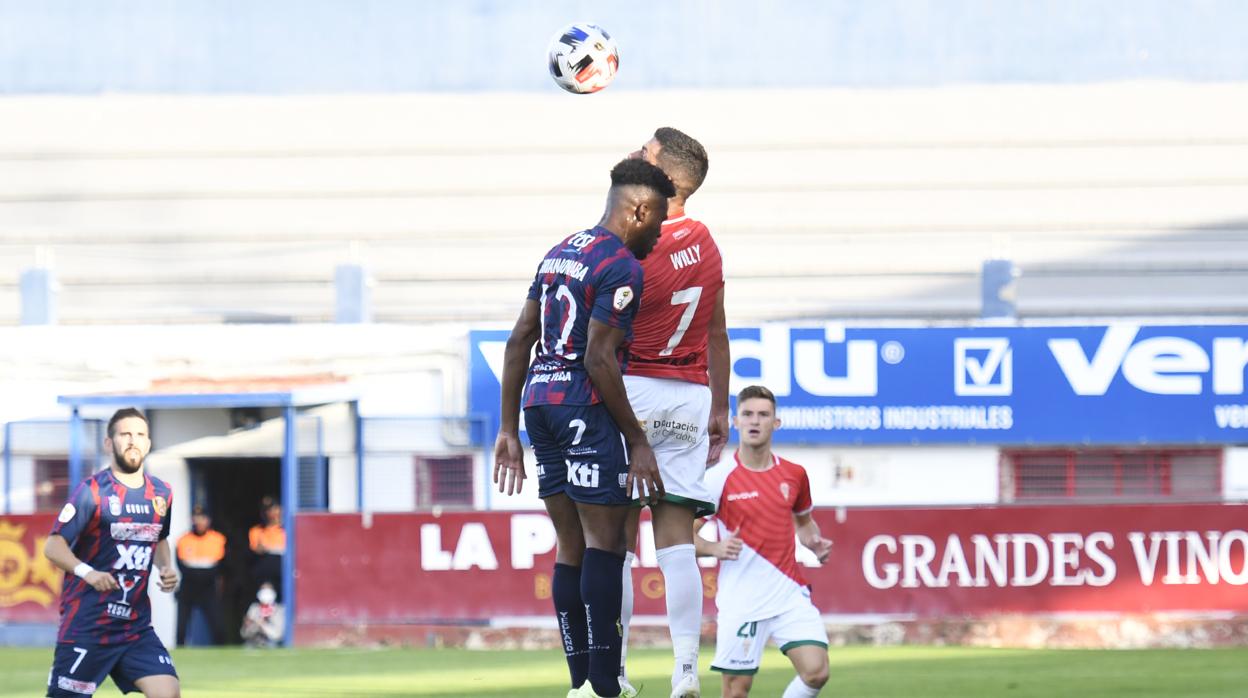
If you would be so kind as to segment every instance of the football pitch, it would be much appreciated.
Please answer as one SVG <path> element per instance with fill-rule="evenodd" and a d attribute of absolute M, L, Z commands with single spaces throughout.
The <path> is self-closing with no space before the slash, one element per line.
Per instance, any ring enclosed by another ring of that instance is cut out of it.
<path fill-rule="evenodd" d="M 1248 695 L 1248 649 L 1188 650 L 1025 650 L 937 647 L 854 647 L 831 649 L 831 677 L 821 696 L 970 698 L 974 697 L 1047 698 L 1054 696 L 1224 698 Z M 217 698 L 264 695 L 279 698 L 317 698 L 378 696 L 440 698 L 471 696 L 563 698 L 567 691 L 565 663 L 557 651 L 481 651 L 452 649 L 313 649 L 257 651 L 230 649 L 180 649 L 173 654 L 187 698 Z M 0 698 L 42 695 L 52 650 L 0 648 Z M 646 698 L 667 698 L 670 654 L 667 650 L 636 650 L 630 653 L 630 676 Z M 779 697 L 793 672 L 779 652 L 770 649 L 750 695 L 765 698 Z M 703 648 L 703 695 L 712 698 L 720 695 L 719 677 L 708 672 L 711 649 Z M 110 680 L 96 696 L 120 696 Z"/>

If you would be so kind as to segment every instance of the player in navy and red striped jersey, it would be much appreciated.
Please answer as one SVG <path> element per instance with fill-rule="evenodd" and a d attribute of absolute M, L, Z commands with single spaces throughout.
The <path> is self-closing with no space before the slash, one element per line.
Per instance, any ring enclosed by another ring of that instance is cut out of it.
<path fill-rule="evenodd" d="M 720 559 L 716 599 L 718 609 L 716 654 L 711 668 L 723 674 L 723 696 L 733 698 L 747 697 L 768 639 L 777 644 L 798 671 L 781 698 L 814 698 L 828 679 L 828 640 L 821 615 L 811 601 L 809 585 L 796 560 L 795 537 L 823 563 L 830 555 L 832 543 L 823 537 L 811 514 L 813 507 L 807 471 L 771 452 L 772 434 L 779 425 L 774 394 L 763 386 L 749 386 L 739 393 L 735 420 L 741 442 L 733 460 L 714 466 L 705 478 L 719 508 L 714 515 L 720 540 L 712 542 L 695 535 L 698 554 Z"/>
<path fill-rule="evenodd" d="M 643 289 L 643 274 L 638 261 L 655 247 L 674 187 L 661 168 L 634 158 L 613 167 L 606 211 L 596 227 L 569 236 L 550 250 L 541 261 L 522 311 L 506 345 L 501 386 L 501 423 L 496 445 L 494 478 L 501 492 L 520 492 L 524 478 L 522 449 L 518 436 L 520 407 L 523 402 L 526 428 L 538 461 L 539 493 L 555 526 L 558 546 L 551 593 L 573 684 L 572 695 L 618 696 L 619 690 L 621 584 L 625 550 L 625 521 L 635 480 L 644 497 L 663 495 L 655 457 L 629 405 L 622 378 L 634 318 Z M 525 367 L 536 342 L 536 355 L 526 373 Z"/>
<path fill-rule="evenodd" d="M 118 410 L 109 421 L 104 447 L 113 454 L 113 464 L 79 484 L 59 514 L 44 549 L 48 559 L 67 573 L 61 595 L 61 621 L 47 695 L 57 697 L 92 695 L 109 675 L 123 693 L 140 691 L 149 698 L 175 698 L 180 695 L 180 685 L 171 658 L 152 628 L 148 583 L 153 565 L 159 571 L 158 586 L 167 593 L 178 585 L 168 540 L 172 491 L 168 484 L 144 473 L 144 461 L 151 447 L 148 420 L 135 408 Z"/>
<path fill-rule="evenodd" d="M 663 126 L 633 155 L 663 169 L 676 187 L 658 246 L 642 263 L 646 282 L 635 325 L 635 336 L 625 377 L 629 400 L 654 449 L 666 492 L 664 499 L 651 505 L 655 548 L 664 583 L 669 626 L 675 659 L 670 698 L 696 697 L 701 693 L 697 673 L 703 602 L 702 580 L 691 532 L 694 519 L 716 510 L 702 479 L 709 463 L 717 462 L 728 435 L 729 347 L 724 306 L 724 275 L 719 248 L 705 225 L 685 215 L 685 203 L 702 185 L 710 166 L 706 150 L 697 140 L 676 129 Z M 624 573 L 624 656 L 627 651 L 627 628 L 632 612 L 631 550 Z M 630 511 L 628 537 L 631 545 L 636 539 L 641 508 Z M 620 679 L 623 695 L 634 696 L 622 662 Z"/>

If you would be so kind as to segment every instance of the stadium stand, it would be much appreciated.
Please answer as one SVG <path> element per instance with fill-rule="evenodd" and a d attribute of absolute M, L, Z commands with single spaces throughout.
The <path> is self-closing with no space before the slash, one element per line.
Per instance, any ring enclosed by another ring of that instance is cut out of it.
<path fill-rule="evenodd" d="M 0 324 L 18 323 L 18 274 L 38 262 L 51 264 L 60 284 L 59 317 L 64 324 L 107 323 L 315 322 L 333 320 L 335 265 L 359 260 L 373 275 L 374 319 L 385 322 L 511 321 L 531 271 L 524 261 L 538 257 L 554 236 L 595 222 L 607 169 L 659 125 L 671 123 L 698 135 L 712 152 L 712 173 L 691 208 L 716 231 L 725 255 L 732 322 L 826 318 L 967 319 L 979 314 L 979 264 L 990 256 L 1012 258 L 1022 269 L 1018 306 L 1022 317 L 1134 315 L 1248 316 L 1248 86 L 1238 84 L 1119 83 L 1069 86 L 958 86 L 935 89 L 609 93 L 585 101 L 538 94 L 258 97 L 14 97 L 0 104 L 0 186 Z"/>

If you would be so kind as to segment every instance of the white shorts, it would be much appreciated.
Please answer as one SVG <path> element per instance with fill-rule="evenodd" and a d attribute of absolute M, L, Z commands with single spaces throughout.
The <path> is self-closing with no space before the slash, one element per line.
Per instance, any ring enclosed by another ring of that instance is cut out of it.
<path fill-rule="evenodd" d="M 696 516 L 706 516 L 716 511 L 710 493 L 703 482 L 709 448 L 708 426 L 711 406 L 709 386 L 678 380 L 626 375 L 624 381 L 632 408 L 643 427 L 656 456 L 668 501 L 694 506 Z"/>
<path fill-rule="evenodd" d="M 758 671 L 765 646 L 770 639 L 784 654 L 796 646 L 809 645 L 828 647 L 826 628 L 819 612 L 809 600 L 805 601 L 780 615 L 757 621 L 728 620 L 721 613 L 718 620 L 716 653 L 711 666 L 712 670 L 727 674 L 753 675 Z"/>

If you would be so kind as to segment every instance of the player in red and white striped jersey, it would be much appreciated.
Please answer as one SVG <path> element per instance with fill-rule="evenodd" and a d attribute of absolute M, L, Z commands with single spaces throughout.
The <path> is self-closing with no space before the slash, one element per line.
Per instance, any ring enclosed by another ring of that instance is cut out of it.
<path fill-rule="evenodd" d="M 671 698 L 688 698 L 700 695 L 697 671 L 703 589 L 691 533 L 694 518 L 715 511 L 703 479 L 708 462 L 716 462 L 728 437 L 728 389 L 729 355 L 724 304 L 724 276 L 719 249 L 706 226 L 685 214 L 685 202 L 701 186 L 710 165 L 703 145 L 677 129 L 663 127 L 632 156 L 661 167 L 676 187 L 676 196 L 668 199 L 668 214 L 657 246 L 642 263 L 646 281 L 633 327 L 634 335 L 624 379 L 630 403 L 653 448 L 667 495 L 651 507 L 658 561 L 664 577 L 669 626 L 675 658 Z M 625 602 L 621 616 L 625 629 L 631 616 L 631 555 L 625 567 Z M 640 509 L 629 516 L 627 539 L 635 543 Z M 621 661 L 622 696 L 632 695 Z"/>
<path fill-rule="evenodd" d="M 805 469 L 772 453 L 772 434 L 779 425 L 773 392 L 761 386 L 750 386 L 740 392 L 734 421 L 740 434 L 740 446 L 733 459 L 708 470 L 706 481 L 719 506 L 715 515 L 720 540 L 714 543 L 696 535 L 698 555 L 720 558 L 716 599 L 718 611 L 717 647 L 712 669 L 723 674 L 723 697 L 747 697 L 768 639 L 772 640 L 792 662 L 798 674 L 783 693 L 783 698 L 815 697 L 828 678 L 827 637 L 821 615 L 810 600 L 810 587 L 796 561 L 795 537 L 823 563 L 831 552 L 831 541 L 824 539 L 811 515 L 813 504 Z"/>

